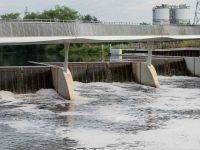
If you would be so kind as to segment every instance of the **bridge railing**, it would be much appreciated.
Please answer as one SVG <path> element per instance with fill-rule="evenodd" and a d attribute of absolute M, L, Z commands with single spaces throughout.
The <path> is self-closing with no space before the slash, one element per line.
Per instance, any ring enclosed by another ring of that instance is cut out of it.
<path fill-rule="evenodd" d="M 71 22 L 82 23 L 91 23 L 98 24 L 96 23 L 101 24 L 106 24 L 121 25 L 132 25 L 147 26 L 200 26 L 200 25 L 187 25 L 183 24 L 175 25 L 158 25 L 146 24 L 131 22 L 122 22 L 106 21 L 95 21 L 79 20 L 68 20 L 52 19 L 0 19 L 0 21 L 9 22 L 44 22 L 48 23 L 47 22 L 51 23 L 52 22 L 67 23 Z"/>
<path fill-rule="evenodd" d="M 57 23 L 67 23 L 71 22 L 82 23 L 91 23 L 98 24 L 96 23 L 101 24 L 108 24 L 123 25 L 142 25 L 138 23 L 128 22 L 114 22 L 98 21 L 94 21 L 78 20 L 67 20 L 51 19 L 0 19 L 0 21 L 5 22 L 39 22 L 43 23 L 41 22 L 50 23 L 54 22 Z M 148 26 L 151 24 L 147 24 Z"/>

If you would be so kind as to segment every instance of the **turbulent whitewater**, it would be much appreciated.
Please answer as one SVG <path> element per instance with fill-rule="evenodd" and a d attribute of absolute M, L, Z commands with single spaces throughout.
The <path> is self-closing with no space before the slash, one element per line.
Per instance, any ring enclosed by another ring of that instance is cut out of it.
<path fill-rule="evenodd" d="M 75 87 L 77 97 L 76 101 L 68 101 L 60 97 L 55 91 L 50 89 L 46 90 L 41 90 L 34 94 L 15 94 L 5 91 L 0 91 L 0 149 L 7 150 L 23 149 L 36 150 L 42 150 L 46 149 L 51 150 L 60 149 L 58 150 L 75 149 L 105 149 L 148 150 L 173 150 L 175 149 L 180 150 L 199 149 L 200 145 L 200 132 L 199 128 L 200 120 L 200 78 L 175 76 L 173 77 L 166 77 L 160 76 L 161 88 L 156 89 L 132 83 L 90 83 L 88 84 L 76 82 Z"/>

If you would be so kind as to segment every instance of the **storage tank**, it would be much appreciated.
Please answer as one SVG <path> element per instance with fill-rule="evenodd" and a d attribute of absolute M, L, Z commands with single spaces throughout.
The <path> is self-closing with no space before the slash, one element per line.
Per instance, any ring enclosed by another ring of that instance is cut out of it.
<path fill-rule="evenodd" d="M 175 20 L 175 23 L 178 24 L 189 24 L 190 22 L 190 7 L 185 5 L 179 5 L 179 7 L 175 8 L 174 13 L 175 17 L 174 15 Z"/>
<path fill-rule="evenodd" d="M 170 24 L 170 7 L 167 5 L 160 5 L 162 6 L 157 6 L 153 8 L 153 24 L 157 25 L 161 25 Z"/>

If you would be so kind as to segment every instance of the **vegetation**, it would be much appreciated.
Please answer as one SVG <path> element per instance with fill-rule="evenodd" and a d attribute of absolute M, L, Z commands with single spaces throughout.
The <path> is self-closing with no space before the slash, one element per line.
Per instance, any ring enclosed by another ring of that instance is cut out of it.
<path fill-rule="evenodd" d="M 48 10 L 44 10 L 43 12 L 39 13 L 40 12 L 34 13 L 36 12 L 31 12 L 25 15 L 24 18 L 25 19 L 44 19 L 61 20 L 76 20 L 81 18 L 81 15 L 76 11 L 68 7 L 64 6 L 55 6 L 55 8 Z"/>
<path fill-rule="evenodd" d="M 18 19 L 20 17 L 20 13 L 6 13 L 8 14 L 1 15 L 1 19 Z"/>
<path fill-rule="evenodd" d="M 64 59 L 64 50 L 63 45 L 31 45 L 27 46 L 1 46 L 0 49 L 0 65 L 25 65 L 27 61 L 63 61 Z M 99 20 L 95 17 L 88 14 L 86 15 L 82 15 L 78 12 L 66 6 L 54 6 L 56 7 L 49 10 L 45 10 L 42 12 L 30 12 L 25 15 L 22 19 L 49 19 L 57 21 L 62 20 L 82 20 L 87 22 L 90 21 L 97 21 Z M 74 44 L 70 46 L 70 51 L 69 60 L 72 61 L 97 61 L 101 60 L 101 45 L 97 44 Z M 20 13 L 7 13 L 9 14 L 1 15 L 1 19 L 19 19 L 20 17 Z M 105 53 L 104 53 L 107 57 L 108 53 L 108 47 L 105 47 Z"/>
<path fill-rule="evenodd" d="M 29 45 L 24 46 L 0 46 L 0 65 L 25 65 L 27 61 L 64 61 L 64 50 L 63 45 Z M 56 7 L 49 10 L 45 10 L 42 12 L 30 12 L 25 15 L 22 19 L 49 19 L 57 21 L 62 20 L 81 20 L 85 22 L 90 21 L 99 21 L 96 17 L 89 14 L 85 15 L 82 15 L 78 12 L 66 6 L 54 6 Z M 101 60 L 102 53 L 102 49 L 100 44 L 72 44 L 70 48 L 69 61 L 97 61 Z M 156 48 L 165 48 L 188 47 L 200 47 L 200 41 L 196 41 L 190 40 L 191 41 L 171 42 L 157 43 L 153 45 L 155 49 Z M 122 44 L 113 44 L 113 47 L 118 48 L 145 48 L 148 46 L 143 43 L 135 43 L 137 44 L 129 43 Z M 20 13 L 6 13 L 8 14 L 0 15 L 1 19 L 17 19 L 21 17 Z M 108 57 L 109 46 L 105 44 L 104 49 L 103 57 L 106 58 Z M 140 25 L 149 25 L 144 22 Z M 150 46 L 152 45 L 147 45 Z"/>
<path fill-rule="evenodd" d="M 82 20 L 85 21 L 94 21 L 95 22 L 99 20 L 94 16 L 92 16 L 88 14 L 84 16 L 82 16 Z"/>

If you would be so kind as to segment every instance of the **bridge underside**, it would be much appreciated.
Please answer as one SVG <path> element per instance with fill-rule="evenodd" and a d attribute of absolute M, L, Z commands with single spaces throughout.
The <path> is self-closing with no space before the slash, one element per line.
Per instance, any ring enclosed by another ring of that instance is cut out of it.
<path fill-rule="evenodd" d="M 196 40 L 200 39 L 200 35 L 172 35 L 160 36 L 151 35 L 147 36 L 82 36 L 78 37 L 74 36 L 63 36 L 35 37 L 0 37 L 0 45 L 23 45 L 42 44 L 54 44 L 73 43 L 102 43 L 121 42 L 156 42 L 169 41 L 188 40 Z"/>

